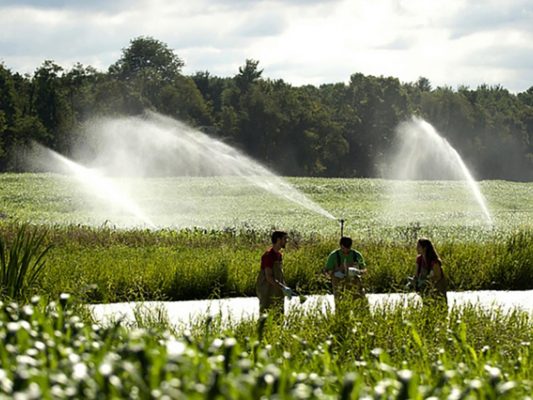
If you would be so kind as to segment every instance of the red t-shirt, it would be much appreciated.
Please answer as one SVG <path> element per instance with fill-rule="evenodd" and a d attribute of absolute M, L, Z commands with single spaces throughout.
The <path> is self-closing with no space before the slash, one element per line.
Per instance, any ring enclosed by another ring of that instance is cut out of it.
<path fill-rule="evenodd" d="M 270 248 L 270 249 L 266 251 L 263 255 L 261 259 L 261 269 L 271 268 L 272 269 L 275 262 L 281 262 L 282 260 L 282 255 L 281 253 L 276 251 L 274 248 Z"/>

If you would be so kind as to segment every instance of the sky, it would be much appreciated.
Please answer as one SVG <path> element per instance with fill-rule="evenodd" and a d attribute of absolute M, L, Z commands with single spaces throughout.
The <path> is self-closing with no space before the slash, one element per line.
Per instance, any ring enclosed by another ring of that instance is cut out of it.
<path fill-rule="evenodd" d="M 295 85 L 348 82 L 352 73 L 397 77 L 402 83 L 415 82 L 421 76 L 430 80 L 432 87 L 447 86 L 456 89 L 462 85 L 475 89 L 479 84 L 500 85 L 514 93 L 522 92 L 533 86 L 533 0 L 321 0 L 246 1 L 242 0 L 41 0 L 0 0 L 0 63 L 14 72 L 31 74 L 46 60 L 51 60 L 68 70 L 77 62 L 104 71 L 121 57 L 122 52 L 135 37 L 148 36 L 167 44 L 185 63 L 183 73 L 191 75 L 199 71 L 208 71 L 212 75 L 223 77 L 234 76 L 247 59 L 257 60 L 265 78 L 280 79 Z"/>

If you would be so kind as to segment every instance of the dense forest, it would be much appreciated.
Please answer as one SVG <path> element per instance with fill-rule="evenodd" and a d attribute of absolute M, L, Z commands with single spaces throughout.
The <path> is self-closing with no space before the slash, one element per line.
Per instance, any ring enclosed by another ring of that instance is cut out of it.
<path fill-rule="evenodd" d="M 456 148 L 474 172 L 477 179 L 533 180 L 533 85 L 525 92 L 514 94 L 500 86 L 481 85 L 475 89 L 468 88 L 433 87 L 428 79 L 421 77 L 416 82 L 402 83 L 397 78 L 368 76 L 358 73 L 351 75 L 348 83 L 329 83 L 317 87 L 310 85 L 296 87 L 282 80 L 264 79 L 258 60 L 246 60 L 233 77 L 217 77 L 204 70 L 188 77 L 181 72 L 185 62 L 164 43 L 151 37 L 139 37 L 132 40 L 119 59 L 104 72 L 79 64 L 68 70 L 47 59 L 31 76 L 11 71 L 8 66 L 0 63 L 0 171 L 20 171 L 25 168 L 17 155 L 32 139 L 69 157 L 79 138 L 79 127 L 94 116 L 138 115 L 150 110 L 178 119 L 226 142 L 283 175 L 302 176 L 374 177 L 393 139 L 396 125 L 414 115 L 425 118 Z"/>

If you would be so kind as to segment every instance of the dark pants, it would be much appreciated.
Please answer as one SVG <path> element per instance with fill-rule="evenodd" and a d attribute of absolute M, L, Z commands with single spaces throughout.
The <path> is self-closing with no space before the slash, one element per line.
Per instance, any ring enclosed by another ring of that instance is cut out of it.
<path fill-rule="evenodd" d="M 280 297 L 271 295 L 268 295 L 263 297 L 263 296 L 259 297 L 259 310 L 260 314 L 269 313 L 283 315 L 284 313 L 284 297 Z"/>

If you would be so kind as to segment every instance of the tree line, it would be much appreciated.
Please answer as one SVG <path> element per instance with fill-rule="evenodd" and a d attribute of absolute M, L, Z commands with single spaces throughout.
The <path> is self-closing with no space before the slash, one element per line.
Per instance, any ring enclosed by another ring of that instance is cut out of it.
<path fill-rule="evenodd" d="M 30 141 L 34 140 L 67 156 L 76 145 L 80 126 L 94 116 L 140 115 L 146 110 L 152 110 L 185 122 L 237 148 L 282 175 L 297 176 L 377 177 L 379 165 L 385 162 L 397 125 L 414 114 L 426 119 L 456 148 L 474 172 L 477 179 L 533 180 L 533 85 L 525 92 L 514 94 L 500 86 L 482 85 L 473 90 L 463 85 L 455 90 L 447 86 L 433 88 L 429 80 L 423 77 L 414 82 L 402 83 L 395 77 L 370 76 L 355 72 L 346 83 L 294 86 L 280 79 L 264 79 L 258 61 L 247 59 L 233 77 L 217 77 L 204 70 L 187 77 L 182 71 L 184 61 L 164 43 L 151 37 L 139 37 L 131 40 L 119 59 L 104 72 L 78 63 L 68 70 L 47 59 L 32 75 L 21 75 L 0 64 L 0 171 L 20 171 L 25 168 L 17 155 Z"/>

